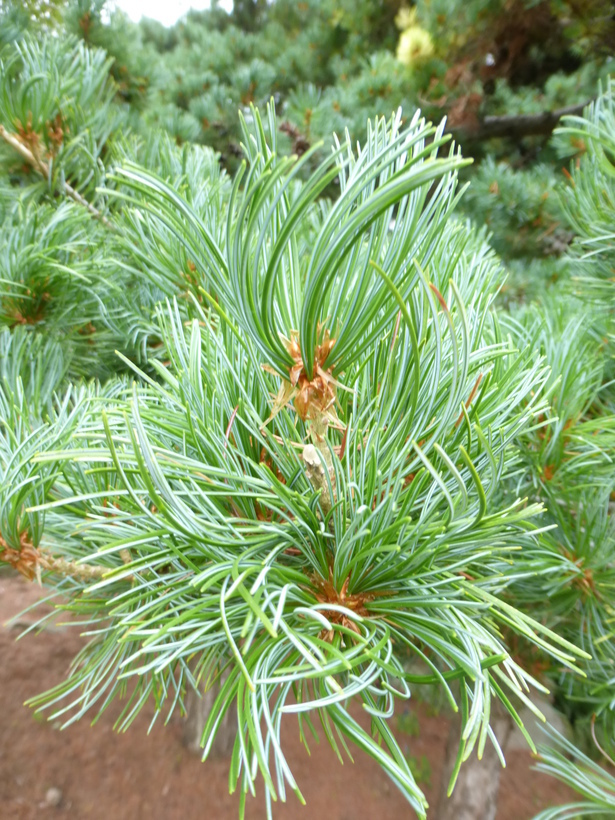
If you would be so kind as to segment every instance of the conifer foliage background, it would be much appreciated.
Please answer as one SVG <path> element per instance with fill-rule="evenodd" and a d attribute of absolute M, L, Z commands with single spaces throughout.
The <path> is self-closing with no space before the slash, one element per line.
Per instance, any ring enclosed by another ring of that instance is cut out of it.
<path fill-rule="evenodd" d="M 538 712 L 532 692 L 550 690 L 575 729 L 575 742 L 605 762 L 613 748 L 613 650 L 613 311 L 615 103 L 609 78 L 615 26 L 606 4 L 383 3 L 237 3 L 231 16 L 216 8 L 167 30 L 148 20 L 135 27 L 96 0 L 0 5 L 0 557 L 5 568 L 43 583 L 92 635 L 63 684 L 33 702 L 67 724 L 123 698 L 122 729 L 151 698 L 161 718 L 183 709 L 188 692 L 214 686 L 218 695 L 201 739 L 207 755 L 226 713 L 238 722 L 229 775 L 241 807 L 262 779 L 269 806 L 299 789 L 284 755 L 280 724 L 296 720 L 306 745 L 318 728 L 339 754 L 352 743 L 376 759 L 421 817 L 427 802 L 388 725 L 396 705 L 423 683 L 441 691 L 462 724 L 449 789 L 490 743 L 502 754 L 490 722 L 499 709 L 531 739 L 518 714 L 522 705 Z M 539 764 L 580 790 L 581 804 L 545 812 L 542 820 L 615 809 L 609 776 L 585 755 L 570 763 L 571 742 L 552 735 Z M 584 102 L 595 101 L 562 119 L 554 136 L 531 116 Z M 371 715 L 370 733 L 347 710 L 353 698 Z M 472 169 L 445 127 L 479 160 Z M 501 115 L 499 138 L 486 138 Z"/>

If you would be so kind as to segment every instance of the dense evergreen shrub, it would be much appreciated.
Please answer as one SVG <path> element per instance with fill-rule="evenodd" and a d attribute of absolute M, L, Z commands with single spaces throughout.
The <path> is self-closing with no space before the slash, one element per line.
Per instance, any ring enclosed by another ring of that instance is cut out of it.
<path fill-rule="evenodd" d="M 118 727 L 126 727 L 150 697 L 167 717 L 206 685 L 218 693 L 202 739 L 207 754 L 226 712 L 236 716 L 238 730 L 229 770 L 243 802 L 262 776 L 269 806 L 291 789 L 301 796 L 280 743 L 281 718 L 295 714 L 306 745 L 318 719 L 325 737 L 340 754 L 349 741 L 373 755 L 422 817 L 426 801 L 386 721 L 420 683 L 439 689 L 462 721 L 450 786 L 497 737 L 490 724 L 500 714 L 520 725 L 520 704 L 539 712 L 530 691 L 550 688 L 582 744 L 594 737 L 600 754 L 613 747 L 613 393 L 614 104 L 611 86 L 596 83 L 609 70 L 611 22 L 599 1 L 582 5 L 422 2 L 409 11 L 397 3 L 238 3 L 232 16 L 214 8 L 166 30 L 148 21 L 131 27 L 119 13 L 107 19 L 102 2 L 75 0 L 61 17 L 3 2 L 0 14 L 0 561 L 44 584 L 92 635 L 63 684 L 34 702 L 68 723 L 126 697 Z M 567 117 L 558 132 L 484 144 L 478 136 L 486 115 L 533 114 L 596 96 L 583 115 Z M 606 778 L 584 757 L 577 768 L 551 748 L 539 764 L 574 784 L 602 811 L 612 798 Z M 447 120 L 481 161 L 473 172 L 443 129 L 422 119 L 418 107 Z M 370 734 L 347 711 L 355 698 L 371 716 Z"/>

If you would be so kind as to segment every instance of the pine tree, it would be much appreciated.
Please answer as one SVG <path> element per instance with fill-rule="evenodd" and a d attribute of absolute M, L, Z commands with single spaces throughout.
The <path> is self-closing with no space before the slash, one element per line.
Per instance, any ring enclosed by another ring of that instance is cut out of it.
<path fill-rule="evenodd" d="M 276 154 L 274 112 L 269 108 L 269 138 L 255 108 L 243 128 L 246 157 L 229 191 L 213 172 L 203 187 L 188 184 L 190 151 L 183 150 L 181 177 L 154 175 L 105 142 L 113 172 L 98 163 L 102 192 L 88 188 L 63 141 L 56 158 L 42 136 L 54 112 L 33 110 L 21 134 L 12 107 L 3 113 L 19 143 L 31 147 L 33 169 L 64 166 L 64 193 L 91 191 L 97 204 L 69 206 L 109 236 L 104 245 L 105 264 L 140 281 L 151 298 L 175 290 L 150 319 L 169 361 L 149 356 L 150 373 L 123 357 L 136 377 L 71 387 L 37 423 L 37 436 L 24 444 L 7 429 L 2 530 L 3 559 L 28 577 L 39 577 L 69 601 L 63 605 L 96 632 L 78 658 L 66 682 L 34 702 L 70 722 L 131 690 L 118 726 L 128 725 L 150 695 L 160 711 L 182 706 L 187 692 L 219 680 L 218 694 L 202 737 L 207 755 L 224 714 L 236 714 L 238 730 L 231 760 L 231 779 L 244 801 L 259 773 L 269 802 L 299 789 L 285 759 L 279 736 L 282 715 L 296 713 L 303 739 L 317 714 L 334 749 L 352 741 L 378 761 L 422 817 L 427 804 L 385 720 L 415 682 L 441 685 L 463 724 L 457 763 L 496 739 L 488 724 L 495 700 L 518 721 L 514 702 L 534 680 L 508 653 L 503 626 L 545 650 L 569 667 L 584 655 L 505 600 L 500 564 L 511 551 L 536 549 L 539 504 L 505 503 L 498 486 L 519 464 L 518 438 L 544 408 L 545 363 L 528 348 L 519 352 L 503 335 L 492 304 L 503 272 L 483 238 L 454 217 L 457 175 L 464 162 L 441 132 L 417 117 L 404 129 L 398 117 L 371 123 L 364 147 L 355 151 L 347 140 L 302 183 L 299 175 L 316 148 L 297 161 Z M 46 55 L 26 40 L 16 48 L 20 68 L 3 71 L 6 85 L 25 112 L 29 65 Z M 346 707 L 356 697 L 371 716 L 372 734 L 363 730 Z M 341 196 L 331 204 L 319 197 L 337 177 Z M 61 224 L 69 218 L 61 205 L 54 214 Z M 422 660 L 423 670 L 408 669 L 412 657 Z"/>
<path fill-rule="evenodd" d="M 210 97 L 237 137 L 237 172 L 227 177 L 215 152 L 189 143 L 203 137 L 191 98 L 154 112 L 155 79 L 140 86 L 138 60 L 115 60 L 75 39 L 32 38 L 16 27 L 0 57 L 0 264 L 2 268 L 0 355 L 0 560 L 30 579 L 39 578 L 93 634 L 64 683 L 32 704 L 69 723 L 125 698 L 118 727 L 126 728 L 149 698 L 167 718 L 204 693 L 211 708 L 201 736 L 205 756 L 232 731 L 231 784 L 240 792 L 240 808 L 262 777 L 270 815 L 273 801 L 298 790 L 279 738 L 282 717 L 295 713 L 305 745 L 317 722 L 340 757 L 350 742 L 373 756 L 423 817 L 427 803 L 386 721 L 421 683 L 439 689 L 459 717 L 449 769 L 453 798 L 441 812 L 494 810 L 494 789 L 464 789 L 479 755 L 498 761 L 521 704 L 538 711 L 529 692 L 550 686 L 577 727 L 591 726 L 607 749 L 612 732 L 611 680 L 613 420 L 611 307 L 596 311 L 597 299 L 611 299 L 613 106 L 611 90 L 557 138 L 585 154 L 562 203 L 547 169 L 536 185 L 509 165 L 484 162 L 465 201 L 457 182 L 468 166 L 443 131 L 414 116 L 372 119 L 360 148 L 353 141 L 375 85 L 402 70 L 390 52 L 359 59 L 365 18 L 340 15 L 337 45 L 323 39 L 322 50 L 359 67 L 349 85 L 363 106 L 347 138 L 339 141 L 326 129 L 349 121 L 311 103 L 337 91 L 287 85 L 289 105 L 310 113 L 310 133 L 279 122 L 272 102 L 263 120 L 250 100 L 266 97 L 274 80 L 265 60 L 235 70 L 229 84 L 250 89 L 237 125 L 221 97 Z M 533 304 L 523 260 L 539 246 L 536 221 L 579 236 L 565 257 L 550 264 L 554 284 Z M 520 260 L 507 314 L 497 306 L 506 271 L 482 232 L 466 222 L 466 213 L 489 218 L 499 251 Z M 85 38 L 104 45 L 105 24 L 80 0 L 70 18 Z M 218 15 L 219 29 L 208 35 L 231 68 L 238 29 Z M 371 716 L 371 732 L 365 731 L 348 708 L 354 700 Z M 281 3 L 254 32 L 254 48 L 283 7 Z M 564 773 L 563 758 L 547 750 L 543 765 Z M 527 229 L 524 243 L 512 244 L 508 222 Z M 564 776 L 579 784 L 585 760 Z M 384 28 L 396 42 L 392 11 Z M 316 15 L 309 37 L 323 31 Z M 481 764 L 482 780 L 498 780 Z M 382 84 L 387 105 L 396 95 Z"/>

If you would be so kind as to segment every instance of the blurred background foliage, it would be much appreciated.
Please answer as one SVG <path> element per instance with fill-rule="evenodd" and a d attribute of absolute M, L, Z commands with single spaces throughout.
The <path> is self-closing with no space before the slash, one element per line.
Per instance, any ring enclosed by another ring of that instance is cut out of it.
<path fill-rule="evenodd" d="M 553 191 L 566 180 L 561 168 L 584 153 L 583 140 L 575 136 L 552 139 L 552 125 L 535 134 L 536 128 L 503 124 L 503 135 L 485 139 L 482 125 L 488 117 L 524 117 L 587 103 L 611 70 L 615 44 L 615 17 L 611 0 L 421 0 L 410 6 L 403 0 L 238 0 L 229 14 L 213 2 L 210 10 L 190 13 L 169 29 L 147 18 L 136 24 L 101 0 L 1 0 L 1 41 L 17 40 L 27 29 L 56 29 L 61 26 L 90 46 L 103 48 L 112 59 L 111 70 L 118 102 L 125 104 L 125 117 L 133 129 L 146 135 L 150 128 L 164 129 L 179 145 L 191 141 L 214 147 L 224 168 L 234 171 L 241 155 L 238 109 L 248 114 L 251 103 L 262 108 L 273 96 L 280 123 L 279 151 L 302 154 L 315 142 L 347 129 L 355 140 L 363 134 L 366 120 L 378 114 L 388 116 L 400 105 L 407 120 L 417 108 L 436 122 L 444 115 L 467 155 L 475 156 L 474 186 L 463 206 L 470 217 L 494 232 L 496 249 L 510 264 L 511 277 L 504 296 L 517 299 L 553 284 L 560 276 L 558 261 L 572 236 Z"/>

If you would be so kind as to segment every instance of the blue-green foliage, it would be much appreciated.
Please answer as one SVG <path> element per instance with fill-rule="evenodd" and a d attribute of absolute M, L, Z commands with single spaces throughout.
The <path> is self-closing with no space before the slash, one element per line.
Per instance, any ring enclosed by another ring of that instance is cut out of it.
<path fill-rule="evenodd" d="M 229 775 L 243 802 L 262 776 L 269 804 L 299 789 L 284 755 L 280 725 L 295 714 L 305 743 L 317 717 L 338 755 L 349 740 L 372 755 L 423 817 L 427 805 L 407 756 L 388 729 L 394 706 L 420 684 L 435 686 L 461 715 L 463 730 L 453 782 L 463 760 L 495 739 L 488 723 L 497 698 L 516 722 L 528 688 L 549 686 L 577 726 L 591 722 L 606 747 L 613 735 L 613 524 L 615 425 L 612 311 L 615 207 L 615 119 L 611 86 L 552 140 L 500 141 L 472 172 L 443 132 L 415 114 L 420 103 L 471 135 L 472 117 L 492 113 L 532 113 L 584 99 L 608 66 L 603 28 L 572 12 L 551 44 L 529 36 L 526 57 L 544 76 L 539 89 L 523 82 L 523 66 L 495 51 L 498 27 L 515 22 L 502 2 L 419 2 L 409 23 L 432 35 L 434 49 L 407 65 L 396 59 L 400 3 L 317 2 L 257 4 L 254 18 L 212 10 L 166 30 L 150 22 L 133 27 L 119 14 L 106 23 L 101 2 L 75 0 L 65 18 L 75 37 L 31 37 L 13 8 L 0 60 L 0 558 L 28 577 L 40 577 L 93 632 L 66 681 L 34 701 L 67 723 L 105 708 L 131 689 L 117 726 L 125 728 L 150 698 L 169 717 L 191 687 L 219 684 L 217 700 L 202 739 L 207 754 L 224 713 L 233 712 L 239 725 Z M 562 8 L 519 3 L 528 20 L 560 19 Z M 360 727 L 346 707 L 354 696 L 371 716 L 371 734 Z M 552 770 L 578 785 L 580 777 L 552 752 Z M 491 74 L 467 56 L 493 48 Z M 584 795 L 602 809 L 604 795 L 592 788 Z M 461 13 L 464 27 L 446 24 Z"/>

